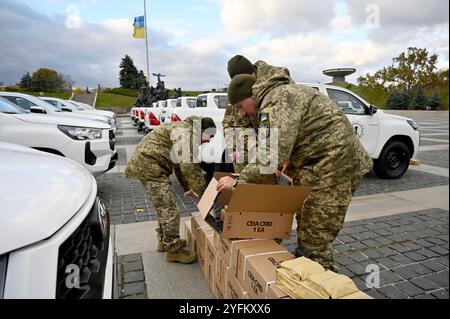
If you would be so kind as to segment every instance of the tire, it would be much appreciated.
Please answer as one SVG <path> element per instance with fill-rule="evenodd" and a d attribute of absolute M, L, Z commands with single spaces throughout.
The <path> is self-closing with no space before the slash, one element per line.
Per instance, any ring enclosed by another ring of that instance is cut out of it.
<path fill-rule="evenodd" d="M 411 156 L 409 149 L 405 143 L 398 141 L 394 141 L 386 145 L 379 158 L 379 159 L 374 161 L 374 171 L 380 178 L 385 179 L 398 179 L 402 177 L 407 171 L 409 167 Z"/>

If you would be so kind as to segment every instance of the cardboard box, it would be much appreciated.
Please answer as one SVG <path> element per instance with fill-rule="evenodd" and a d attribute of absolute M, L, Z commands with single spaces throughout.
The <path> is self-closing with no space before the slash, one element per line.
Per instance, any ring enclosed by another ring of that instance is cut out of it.
<path fill-rule="evenodd" d="M 206 261 L 206 265 L 208 273 L 208 279 L 209 285 L 212 292 L 214 289 L 215 280 L 216 266 L 216 257 L 217 253 L 214 246 L 214 239 L 213 235 L 211 235 L 207 237 Z"/>
<path fill-rule="evenodd" d="M 189 248 L 194 250 L 195 252 L 196 250 L 196 241 L 194 236 L 192 230 L 191 220 L 187 220 L 185 223 L 185 237 L 187 244 L 189 247 Z"/>
<path fill-rule="evenodd" d="M 276 283 L 274 283 L 270 285 L 268 291 L 266 295 L 266 299 L 276 300 L 279 299 L 292 299 L 277 286 Z"/>
<path fill-rule="evenodd" d="M 208 281 L 208 275 L 207 262 L 205 257 L 205 252 L 200 249 L 198 242 L 197 244 L 197 249 L 196 247 L 197 255 L 197 259 L 201 270 L 206 280 Z"/>
<path fill-rule="evenodd" d="M 213 293 L 217 300 L 218 299 L 225 299 L 225 294 L 224 290 L 221 289 L 217 284 L 218 283 L 215 283 L 213 291 Z"/>
<path fill-rule="evenodd" d="M 252 256 L 246 258 L 245 266 L 243 272 L 243 283 L 244 287 L 248 292 L 251 299 L 263 299 L 267 298 L 269 287 L 276 283 L 276 271 L 280 266 L 281 263 L 287 260 L 291 260 L 296 257 L 287 251 L 285 252 L 271 253 Z"/>
<path fill-rule="evenodd" d="M 278 244 L 273 240 L 243 240 L 239 241 L 232 242 L 230 253 L 230 267 L 236 277 L 240 280 L 243 278 L 238 276 L 239 268 L 239 263 L 241 252 L 242 250 L 251 249 L 251 251 L 247 251 L 246 254 L 254 254 L 263 252 L 278 251 L 280 250 L 285 251 L 285 248 L 284 248 Z"/>
<path fill-rule="evenodd" d="M 218 256 L 217 254 L 217 266 L 215 276 L 215 281 L 216 285 L 220 288 L 223 293 L 225 293 L 226 284 L 227 278 L 227 273 L 229 269 L 229 267 L 224 261 L 219 254 Z"/>
<path fill-rule="evenodd" d="M 242 285 L 233 274 L 229 269 L 227 272 L 227 276 L 225 294 L 225 299 L 249 299 L 245 297 L 248 293 L 247 292 Z"/>
<path fill-rule="evenodd" d="M 218 234 L 217 230 L 214 234 L 214 245 L 217 251 L 219 250 L 220 240 L 221 236 L 219 232 Z"/>
<path fill-rule="evenodd" d="M 200 215 L 195 215 L 197 216 L 192 216 L 191 221 L 192 227 L 192 231 L 197 243 L 202 250 L 205 254 L 206 256 L 207 242 L 207 237 L 212 236 L 213 236 L 214 230 L 204 221 Z"/>
<path fill-rule="evenodd" d="M 214 204 L 223 205 L 227 205 L 223 222 L 222 237 L 228 239 L 246 239 L 250 238 L 273 239 L 286 239 L 290 238 L 294 214 L 302 205 L 304 201 L 311 191 L 309 188 L 289 186 L 254 184 L 238 184 L 234 192 L 229 191 L 218 194 L 216 188 L 220 177 L 227 176 L 223 174 L 216 174 L 205 191 L 198 205 L 201 216 L 208 222 L 214 223 L 213 218 L 209 213 Z"/>

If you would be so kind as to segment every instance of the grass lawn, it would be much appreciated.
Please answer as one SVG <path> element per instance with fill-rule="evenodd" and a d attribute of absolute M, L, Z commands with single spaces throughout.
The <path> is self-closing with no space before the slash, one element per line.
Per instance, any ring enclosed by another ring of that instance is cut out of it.
<path fill-rule="evenodd" d="M 110 93 L 99 93 L 97 99 L 96 108 L 128 108 L 133 106 L 136 100 L 136 98 L 123 95 L 114 94 Z"/>

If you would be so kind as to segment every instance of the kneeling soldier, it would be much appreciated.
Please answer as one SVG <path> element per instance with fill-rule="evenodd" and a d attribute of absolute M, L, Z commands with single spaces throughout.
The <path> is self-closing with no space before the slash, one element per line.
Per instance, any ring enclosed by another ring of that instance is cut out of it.
<path fill-rule="evenodd" d="M 180 213 L 171 190 L 170 175 L 174 172 L 185 191 L 186 196 L 201 196 L 206 188 L 205 180 L 199 164 L 194 160 L 201 142 L 206 143 L 215 134 L 216 128 L 214 121 L 210 118 L 190 117 L 184 121 L 166 124 L 159 127 L 149 134 L 141 141 L 129 162 L 125 172 L 125 177 L 141 180 L 148 195 L 157 210 L 158 224 L 157 232 L 158 240 L 158 252 L 166 252 L 166 260 L 170 262 L 191 263 L 197 259 L 193 246 L 189 251 L 186 247 L 186 241 L 180 239 L 179 229 L 180 223 Z M 181 154 L 176 149 L 188 150 Z M 200 133 L 197 141 L 195 141 L 196 133 Z M 183 156 L 180 162 L 179 155 Z"/>

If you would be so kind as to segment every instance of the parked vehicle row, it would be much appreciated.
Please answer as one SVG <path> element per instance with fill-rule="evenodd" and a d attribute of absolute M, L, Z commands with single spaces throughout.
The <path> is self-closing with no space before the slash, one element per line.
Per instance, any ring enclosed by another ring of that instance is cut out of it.
<path fill-rule="evenodd" d="M 114 167 L 118 159 L 115 144 L 115 133 L 113 128 L 108 122 L 108 117 L 89 113 L 73 112 L 64 112 L 54 105 L 33 96 L 20 93 L 0 92 L 0 142 L 19 144 L 43 151 L 72 159 L 86 168 L 95 176 L 101 175 Z"/>
<path fill-rule="evenodd" d="M 374 171 L 379 177 L 387 179 L 396 179 L 401 177 L 407 172 L 411 159 L 417 156 L 419 149 L 420 136 L 419 127 L 413 119 L 388 114 L 372 105 L 356 94 L 343 88 L 335 86 L 309 83 L 298 83 L 301 85 L 313 88 L 332 99 L 342 110 L 346 115 L 354 128 L 364 147 L 374 162 Z M 227 105 L 227 93 L 207 93 L 199 95 L 196 99 L 185 97 L 177 99 L 176 107 L 174 109 L 172 100 L 157 102 L 150 108 L 132 108 L 130 116 L 139 131 L 149 132 L 159 125 L 172 121 L 182 121 L 191 116 L 207 116 L 213 118 L 220 131 L 222 127 L 222 123 Z M 211 142 L 202 146 L 202 159 L 207 162 L 216 163 L 221 163 L 225 145 L 223 134 L 217 134 Z"/>

